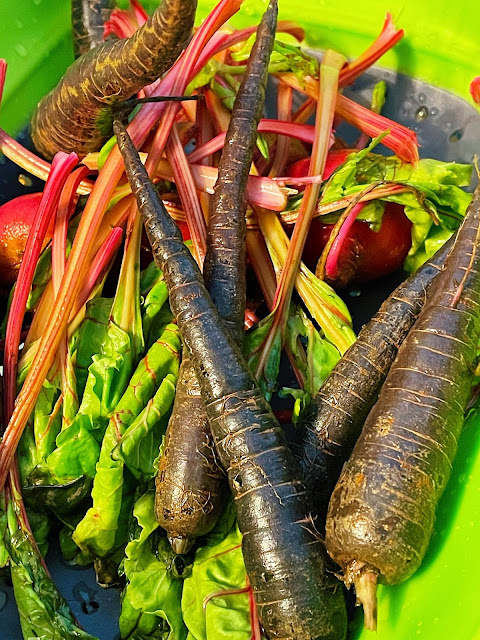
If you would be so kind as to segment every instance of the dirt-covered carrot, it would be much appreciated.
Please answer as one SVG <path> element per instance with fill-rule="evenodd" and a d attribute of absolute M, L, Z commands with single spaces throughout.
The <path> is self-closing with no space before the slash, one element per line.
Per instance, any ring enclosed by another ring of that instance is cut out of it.
<path fill-rule="evenodd" d="M 376 581 L 391 584 L 404 581 L 414 573 L 420 565 L 431 537 L 437 504 L 448 480 L 469 397 L 480 332 L 480 189 L 477 190 L 442 272 L 436 278 L 422 312 L 402 345 L 386 379 L 377 403 L 368 416 L 361 435 L 332 495 L 327 518 L 326 539 L 329 552 L 344 570 L 346 583 L 355 585 L 357 595 L 364 607 L 366 627 L 376 628 Z"/>
<path fill-rule="evenodd" d="M 238 91 L 226 136 L 228 143 L 222 154 L 210 210 L 207 253 L 204 265 L 205 284 L 224 324 L 238 345 L 243 343 L 246 288 L 246 261 L 245 238 L 246 186 L 256 142 L 258 124 L 261 117 L 264 103 L 269 61 L 275 34 L 277 3 L 272 0 L 259 28 L 242 84 Z M 156 489 L 156 518 L 167 533 L 176 553 L 185 553 L 195 538 L 210 532 L 222 511 L 226 495 L 225 475 L 218 465 L 209 426 L 193 365 L 188 355 L 182 364 L 174 409 L 167 433 L 165 450 L 160 460 Z"/>
<path fill-rule="evenodd" d="M 147 22 L 131 37 L 125 40 L 109 41 L 85 54 L 71 65 L 57 87 L 41 100 L 32 118 L 32 138 L 38 151 L 47 158 L 51 158 L 59 150 L 75 150 L 81 158 L 89 152 L 98 150 L 111 134 L 112 116 L 112 106 L 130 97 L 155 80 L 174 63 L 191 33 L 197 4 L 196 0 L 164 0 Z"/>
<path fill-rule="evenodd" d="M 284 434 L 270 408 L 260 391 L 239 349 L 222 325 L 221 320 L 204 286 L 201 273 L 183 242 L 180 232 L 168 215 L 151 182 L 125 129 L 119 122 L 114 122 L 114 128 L 125 162 L 128 177 L 144 220 L 156 261 L 163 273 L 169 290 L 171 307 L 188 348 L 200 383 L 210 425 L 222 466 L 227 470 L 230 487 L 235 499 L 239 525 L 243 535 L 243 554 L 261 620 L 267 635 L 271 638 L 293 638 L 301 640 L 345 638 L 346 615 L 342 592 L 331 573 L 327 573 L 323 545 L 310 518 L 310 499 L 300 479 L 300 471 L 287 445 Z"/>
<path fill-rule="evenodd" d="M 376 400 L 389 369 L 397 354 L 398 349 L 416 320 L 425 302 L 428 290 L 435 277 L 442 268 L 454 241 L 453 237 L 424 265 L 397 288 L 382 305 L 379 310 L 360 332 L 356 341 L 337 364 L 312 403 L 306 410 L 299 430 L 298 455 L 306 485 L 314 497 L 316 511 L 324 520 L 330 497 L 343 465 L 352 451 L 367 416 Z"/>
<path fill-rule="evenodd" d="M 111 12 L 115 5 L 114 0 L 72 0 L 71 7 L 71 15 L 73 42 L 75 59 L 79 57 L 88 51 L 98 46 L 103 42 L 104 24 L 109 18 Z"/>

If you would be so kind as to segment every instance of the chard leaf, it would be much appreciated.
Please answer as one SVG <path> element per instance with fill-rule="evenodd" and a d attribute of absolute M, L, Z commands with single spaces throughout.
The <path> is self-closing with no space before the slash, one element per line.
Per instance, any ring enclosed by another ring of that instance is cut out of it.
<path fill-rule="evenodd" d="M 70 426 L 59 433 L 56 440 L 56 448 L 48 458 L 47 463 L 51 474 L 57 479 L 64 482 L 75 479 L 82 475 L 94 476 L 96 464 L 100 453 L 100 447 L 92 432 L 91 422 L 88 416 L 79 414 Z"/>
<path fill-rule="evenodd" d="M 282 345 L 280 332 L 276 332 L 275 339 L 269 350 L 267 360 L 261 363 L 264 345 L 271 331 L 275 318 L 274 314 L 270 314 L 263 319 L 250 330 L 246 333 L 243 347 L 243 351 L 250 369 L 255 376 L 264 396 L 269 400 L 277 387 L 277 380 L 280 368 L 280 363 L 282 351 Z"/>
<path fill-rule="evenodd" d="M 174 575 L 172 567 L 175 561 L 175 556 L 166 538 L 157 536 L 158 523 L 156 522 L 154 510 L 154 491 L 148 491 L 136 501 L 133 514 L 138 523 L 137 533 L 127 546 L 125 552 L 124 571 L 127 582 L 122 598 L 122 609 L 120 617 L 120 630 L 122 638 L 140 640 L 145 637 L 159 638 L 171 640 L 184 640 L 186 636 L 186 629 L 182 619 L 180 603 L 183 581 Z"/>
<path fill-rule="evenodd" d="M 97 640 L 93 636 L 81 629 L 78 625 L 66 601 L 61 595 L 41 563 L 40 558 L 34 549 L 28 531 L 17 521 L 17 509 L 11 499 L 7 509 L 8 525 L 6 533 L 6 545 L 10 558 L 11 576 L 23 634 L 25 638 L 34 638 L 38 640 Z"/>
<path fill-rule="evenodd" d="M 79 397 L 82 397 L 85 387 L 88 375 L 88 370 L 93 361 L 94 354 L 102 353 L 104 345 L 107 339 L 107 331 L 113 300 L 110 298 L 97 298 L 87 302 L 86 314 L 79 331 L 77 343 L 75 369 Z"/>
<path fill-rule="evenodd" d="M 76 528 L 73 538 L 80 548 L 91 553 L 95 556 L 102 557 L 108 556 L 126 534 L 125 528 L 119 532 L 119 520 L 123 498 L 128 487 L 124 487 L 124 466 L 122 461 L 113 459 L 112 454 L 120 439 L 127 429 L 144 408 L 159 386 L 162 380 L 169 374 L 178 375 L 181 344 L 179 331 L 177 325 L 168 325 L 162 335 L 139 364 L 124 394 L 118 403 L 110 420 L 103 439 L 92 492 L 93 504 Z"/>
<path fill-rule="evenodd" d="M 145 408 L 127 429 L 113 451 L 112 456 L 115 460 L 121 460 L 138 480 L 154 477 L 156 471 L 154 464 L 159 452 L 159 448 L 163 438 L 174 401 L 177 376 L 169 373 L 161 383 L 156 393 L 148 402 Z"/>
<path fill-rule="evenodd" d="M 162 334 L 165 327 L 171 321 L 172 317 L 170 310 L 166 304 L 168 300 L 168 290 L 162 274 L 160 273 L 156 281 L 155 281 L 146 295 L 142 304 L 142 315 L 143 331 L 145 338 L 147 349 L 151 346 L 157 337 Z"/>
<path fill-rule="evenodd" d="M 290 314 L 287 327 L 287 338 L 291 352 L 294 356 L 296 365 L 304 375 L 305 384 L 303 390 L 285 388 L 279 391 L 281 397 L 291 395 L 295 399 L 294 418 L 297 418 L 300 412 L 316 395 L 318 391 L 340 358 L 340 354 L 334 345 L 322 337 L 313 324 L 302 309 L 291 305 L 295 312 Z M 306 343 L 306 360 L 296 354 L 304 352 L 297 347 L 300 340 Z"/>
<path fill-rule="evenodd" d="M 233 637 L 237 640 L 250 640 L 252 635 L 248 599 L 246 593 L 221 596 L 221 591 L 241 589 L 246 585 L 246 575 L 241 548 L 241 535 L 236 524 L 234 507 L 231 502 L 215 529 L 205 538 L 205 542 L 196 552 L 191 574 L 185 578 L 182 599 L 183 618 L 188 628 L 188 640 L 228 640 Z M 204 612 L 204 600 L 213 594 L 219 594 L 209 600 Z"/>

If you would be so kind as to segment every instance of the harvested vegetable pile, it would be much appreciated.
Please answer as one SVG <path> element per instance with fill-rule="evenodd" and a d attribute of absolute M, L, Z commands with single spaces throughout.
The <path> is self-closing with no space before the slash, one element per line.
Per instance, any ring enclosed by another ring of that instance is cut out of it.
<path fill-rule="evenodd" d="M 388 14 L 378 39 L 355 61 L 329 48 L 320 59 L 301 47 L 305 32 L 294 23 L 277 21 L 277 0 L 268 0 L 260 25 L 233 31 L 227 23 L 241 8 L 242 0 L 221 0 L 199 27 L 193 29 L 196 0 L 164 0 L 150 18 L 136 0 L 124 11 L 109 1 L 71 3 L 76 60 L 35 111 L 30 128 L 38 156 L 0 130 L 0 150 L 23 170 L 45 181 L 43 192 L 13 200 L 0 208 L 0 264 L 7 265 L 1 286 L 12 287 L 3 324 L 3 436 L 0 443 L 0 564 L 10 572 L 25 638 L 89 638 L 54 585 L 44 560 L 50 533 L 57 533 L 64 559 L 79 566 L 93 564 L 99 585 L 121 589 L 120 638 L 340 640 L 349 637 L 345 586 L 354 585 L 369 628 L 376 628 L 376 584 L 405 581 L 419 566 L 431 538 L 437 504 L 447 482 L 475 379 L 480 328 L 478 265 L 479 196 L 468 195 L 472 166 L 419 157 L 416 133 L 382 115 L 386 83 L 377 83 L 369 109 L 347 98 L 342 91 L 403 37 Z M 402 269 L 410 273 L 356 338 L 344 292 Z M 357 128 L 358 140 L 348 145 L 335 131 L 343 121 Z M 265 92 L 276 104 L 276 118 L 264 117 Z M 280 422 L 294 423 L 294 435 L 287 438 Z M 0 61 L 0 99 L 7 65 Z"/>

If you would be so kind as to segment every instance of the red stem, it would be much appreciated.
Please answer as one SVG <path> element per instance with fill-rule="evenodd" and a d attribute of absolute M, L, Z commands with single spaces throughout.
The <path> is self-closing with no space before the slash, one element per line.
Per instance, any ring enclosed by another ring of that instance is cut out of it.
<path fill-rule="evenodd" d="M 43 246 L 45 236 L 59 199 L 61 190 L 68 176 L 79 160 L 75 153 L 68 155 L 60 151 L 55 157 L 52 163 L 52 169 L 44 190 L 42 198 L 30 230 L 20 268 L 8 318 L 6 334 L 4 362 L 4 392 L 5 424 L 9 420 L 13 412 L 16 392 L 16 380 L 19 344 L 22 325 L 27 301 L 36 267 L 37 261 Z"/>
<path fill-rule="evenodd" d="M 332 245 L 325 262 L 325 272 L 328 278 L 335 279 L 338 275 L 338 263 L 342 247 L 353 224 L 358 216 L 366 205 L 366 203 L 359 203 L 353 207 L 341 227 Z"/>
<path fill-rule="evenodd" d="M 290 122 L 274 119 L 263 119 L 259 121 L 258 133 L 272 133 L 298 139 L 309 144 L 313 144 L 315 127 L 311 125 Z M 195 163 L 223 148 L 225 140 L 225 133 L 221 133 L 206 144 L 192 151 L 188 156 L 189 162 Z"/>
<path fill-rule="evenodd" d="M 74 312 L 76 314 L 85 305 L 98 281 L 103 277 L 104 273 L 111 263 L 114 255 L 122 243 L 123 231 L 121 227 L 114 227 L 98 251 L 95 260 L 83 281 L 81 288 L 78 294 Z"/>
<path fill-rule="evenodd" d="M 68 225 L 70 219 L 75 210 L 76 200 L 76 193 L 78 186 L 83 179 L 88 175 L 89 171 L 86 166 L 81 166 L 68 176 L 60 196 L 55 221 L 55 225 L 52 240 L 52 283 L 55 296 L 58 291 L 65 268 Z"/>
<path fill-rule="evenodd" d="M 183 147 L 175 127 L 173 127 L 166 148 L 166 154 L 172 168 L 174 180 L 177 187 L 182 205 L 186 218 L 189 231 L 193 244 L 195 257 L 200 267 L 202 266 L 206 251 L 206 242 L 207 230 L 205 220 L 196 189 L 195 182 Z"/>
<path fill-rule="evenodd" d="M 374 42 L 354 61 L 345 66 L 341 72 L 339 78 L 339 86 L 342 87 L 352 83 L 355 79 L 376 62 L 403 37 L 404 33 L 403 29 L 396 31 L 391 14 L 387 12 L 385 21 L 380 34 Z"/>

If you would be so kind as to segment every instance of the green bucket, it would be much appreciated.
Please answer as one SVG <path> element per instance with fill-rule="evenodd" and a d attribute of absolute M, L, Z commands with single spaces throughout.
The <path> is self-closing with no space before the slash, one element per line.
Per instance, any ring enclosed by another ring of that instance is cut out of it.
<path fill-rule="evenodd" d="M 450 482 L 440 504 L 433 538 L 421 568 L 408 582 L 394 587 L 380 587 L 378 631 L 376 635 L 363 630 L 361 616 L 357 615 L 351 626 L 349 639 L 371 640 L 480 640 L 480 589 L 477 572 L 480 559 L 480 419 L 473 415 L 466 422 Z M 280 0 L 280 18 L 297 22 L 306 29 L 308 45 L 319 48 L 333 47 L 351 58 L 365 49 L 379 32 L 387 9 L 392 12 L 397 26 L 404 28 L 406 35 L 397 47 L 382 59 L 381 64 L 449 90 L 470 102 L 469 84 L 473 77 L 480 74 L 480 5 L 474 0 L 453 3 L 449 0 L 402 0 L 388 4 L 380 0 L 349 1 L 337 3 L 320 0 Z M 6 58 L 9 65 L 6 88 L 0 116 L 0 126 L 15 134 L 25 125 L 38 99 L 55 84 L 72 58 L 69 18 L 69 0 L 1 0 L 0 5 L 0 57 Z M 242 13 L 232 22 L 237 26 L 253 23 L 260 16 L 265 0 L 246 0 Z M 202 17 L 215 4 L 211 1 L 200 0 L 198 16 Z M 145 2 L 149 9 L 155 2 Z"/>

